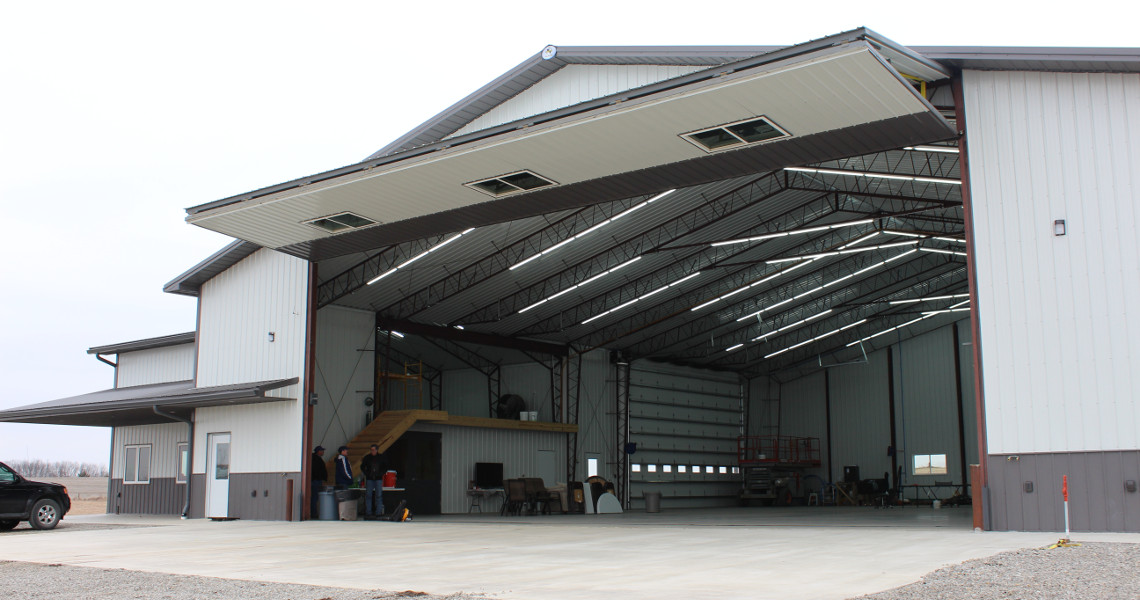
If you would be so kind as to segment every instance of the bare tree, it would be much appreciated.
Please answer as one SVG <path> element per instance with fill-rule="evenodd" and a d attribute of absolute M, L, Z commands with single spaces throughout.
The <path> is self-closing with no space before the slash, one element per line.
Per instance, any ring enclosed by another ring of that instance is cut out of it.
<path fill-rule="evenodd" d="M 18 460 L 3 461 L 22 475 L 29 478 L 44 477 L 105 477 L 110 474 L 107 465 L 94 463 L 83 463 L 75 461 L 48 461 L 41 459 L 18 459 Z"/>

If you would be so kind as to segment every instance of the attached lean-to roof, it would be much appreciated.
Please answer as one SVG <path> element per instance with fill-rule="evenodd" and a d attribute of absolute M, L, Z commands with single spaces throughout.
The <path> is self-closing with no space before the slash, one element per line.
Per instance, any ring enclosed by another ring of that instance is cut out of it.
<path fill-rule="evenodd" d="M 261 247 L 254 243 L 241 240 L 236 240 L 166 284 L 163 288 L 164 292 L 197 297 L 202 284 L 255 252 Z"/>
<path fill-rule="evenodd" d="M 116 354 L 194 343 L 196 339 L 196 332 L 189 332 L 132 341 L 89 348 L 86 353 L 95 355 L 108 354 Z"/>
<path fill-rule="evenodd" d="M 208 387 L 195 388 L 192 381 L 185 381 L 116 388 L 0 411 L 0 422 L 11 422 L 95 426 L 127 426 L 170 422 L 169 418 L 156 414 L 153 407 L 185 417 L 194 408 L 286 401 L 293 399 L 266 396 L 266 392 L 296 384 L 299 378 L 291 378 Z"/>

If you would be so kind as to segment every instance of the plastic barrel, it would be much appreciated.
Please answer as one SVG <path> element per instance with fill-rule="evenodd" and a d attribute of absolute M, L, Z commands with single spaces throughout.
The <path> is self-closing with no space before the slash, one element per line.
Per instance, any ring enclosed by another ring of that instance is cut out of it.
<path fill-rule="evenodd" d="M 659 513 L 661 509 L 660 507 L 662 495 L 661 492 L 645 492 L 644 495 L 645 509 L 647 513 Z"/>
<path fill-rule="evenodd" d="M 319 520 L 330 520 L 334 521 L 338 519 L 338 514 L 336 500 L 334 491 L 331 490 L 327 491 L 323 491 L 318 494 L 319 500 Z"/>

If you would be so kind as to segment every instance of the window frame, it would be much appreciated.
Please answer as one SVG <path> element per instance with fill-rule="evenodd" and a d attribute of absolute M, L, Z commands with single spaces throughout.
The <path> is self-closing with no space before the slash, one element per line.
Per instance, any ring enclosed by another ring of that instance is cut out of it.
<path fill-rule="evenodd" d="M 947 454 L 943 453 L 936 453 L 932 454 L 912 454 L 911 471 L 912 476 L 936 476 L 949 474 L 948 465 Z M 941 457 L 942 467 L 934 467 L 934 457 Z M 925 457 L 925 467 L 920 467 L 918 461 Z M 925 470 L 920 473 L 920 468 Z"/>
<path fill-rule="evenodd" d="M 151 470 L 153 455 L 152 444 L 129 444 L 124 446 L 123 470 L 122 479 L 124 485 L 148 485 L 151 481 Z M 140 465 L 144 464 L 142 458 L 144 454 L 144 449 L 146 458 L 145 464 L 146 468 L 146 480 L 140 478 Z M 132 474 L 131 478 L 128 478 L 128 474 Z M 133 449 L 133 460 L 131 457 Z"/>
<path fill-rule="evenodd" d="M 190 467 L 189 444 L 186 442 L 180 442 L 176 444 L 176 461 L 175 476 L 176 484 L 186 484 L 190 475 Z"/>

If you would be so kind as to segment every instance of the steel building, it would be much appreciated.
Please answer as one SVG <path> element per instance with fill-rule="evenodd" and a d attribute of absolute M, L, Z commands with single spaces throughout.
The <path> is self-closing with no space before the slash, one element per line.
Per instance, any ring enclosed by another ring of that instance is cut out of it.
<path fill-rule="evenodd" d="M 1140 297 L 1140 180 L 1140 49 L 902 47 L 864 28 L 789 47 L 549 47 L 355 165 L 189 208 L 187 221 L 238 240 L 166 284 L 166 292 L 198 297 L 198 331 L 88 350 L 115 368 L 114 389 L 3 411 L 0 420 L 113 426 L 111 511 L 293 520 L 307 515 L 309 450 L 349 444 L 355 455 L 377 440 L 412 470 L 401 479 L 424 512 L 465 512 L 475 462 L 502 462 L 506 476 L 540 476 L 547 482 L 579 481 L 594 471 L 613 481 L 621 503 L 639 510 L 648 492 L 660 492 L 672 507 L 736 505 L 740 497 L 739 436 L 818 437 L 819 464 L 804 471 L 814 483 L 838 482 L 858 470 L 945 500 L 968 484 L 980 525 L 997 530 L 1059 530 L 1062 475 L 1068 476 L 1075 530 L 1140 531 L 1140 322 L 1127 299 Z M 513 409 L 527 420 L 498 418 Z"/>

